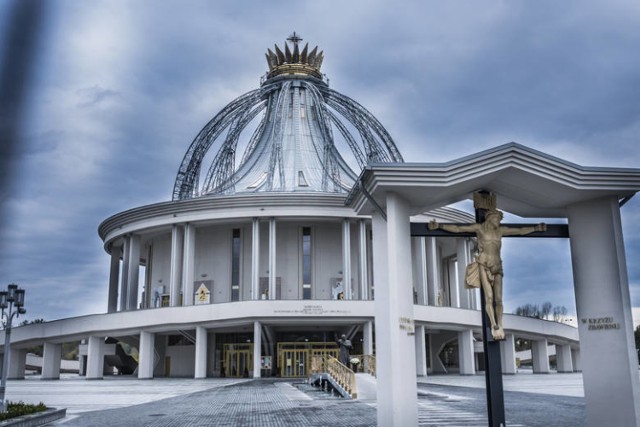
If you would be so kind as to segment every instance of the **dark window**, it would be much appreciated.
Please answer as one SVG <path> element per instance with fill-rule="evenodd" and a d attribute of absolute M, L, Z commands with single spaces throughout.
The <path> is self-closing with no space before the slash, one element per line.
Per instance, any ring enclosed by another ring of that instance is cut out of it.
<path fill-rule="evenodd" d="M 302 232 L 302 273 L 303 279 L 303 299 L 311 299 L 311 273 L 312 269 L 311 246 L 311 227 L 303 227 Z"/>
<path fill-rule="evenodd" d="M 240 289 L 240 254 L 241 246 L 240 233 L 240 229 L 233 229 L 232 240 L 232 255 L 231 278 L 231 301 L 239 301 Z"/>

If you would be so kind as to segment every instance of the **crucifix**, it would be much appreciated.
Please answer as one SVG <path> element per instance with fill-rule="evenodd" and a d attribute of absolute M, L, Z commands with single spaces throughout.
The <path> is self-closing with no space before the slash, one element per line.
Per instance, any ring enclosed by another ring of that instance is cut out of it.
<path fill-rule="evenodd" d="M 466 271 L 465 283 L 468 288 L 476 288 L 481 286 L 485 301 L 484 307 L 491 326 L 491 334 L 494 340 L 504 340 L 504 333 L 502 321 L 503 309 L 502 299 L 503 279 L 503 272 L 501 254 L 502 236 L 522 236 L 537 232 L 543 232 L 547 229 L 546 224 L 542 223 L 532 226 L 525 226 L 513 227 L 501 224 L 503 215 L 495 206 L 495 195 L 474 193 L 474 207 L 485 211 L 484 220 L 473 224 L 458 225 L 444 224 L 439 224 L 434 220 L 427 225 L 431 231 L 440 228 L 451 233 L 474 233 L 477 239 L 478 247 L 478 254 L 475 261 L 469 265 Z"/>
<path fill-rule="evenodd" d="M 433 221 L 428 224 L 411 223 L 411 236 L 449 236 L 453 235 L 476 237 L 478 245 L 478 254 L 474 262 L 467 267 L 465 278 L 465 287 L 480 288 L 481 304 L 485 309 L 482 318 L 483 341 L 485 358 L 485 373 L 489 427 L 505 427 L 505 418 L 500 349 L 499 342 L 505 338 L 502 322 L 502 284 L 503 272 L 500 254 L 502 237 L 522 236 L 539 237 L 568 237 L 568 226 L 561 224 L 547 225 L 542 223 L 534 225 L 528 224 L 517 224 L 501 225 L 502 213 L 496 209 L 496 195 L 482 191 L 474 193 L 474 205 L 476 217 L 476 224 L 439 224 Z"/>

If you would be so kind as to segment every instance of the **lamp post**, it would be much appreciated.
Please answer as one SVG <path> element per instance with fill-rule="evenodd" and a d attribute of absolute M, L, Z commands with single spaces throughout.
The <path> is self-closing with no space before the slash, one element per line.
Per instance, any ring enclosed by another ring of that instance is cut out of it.
<path fill-rule="evenodd" d="M 25 290 L 20 288 L 15 284 L 9 284 L 6 291 L 0 291 L 0 300 L 1 318 L 5 333 L 4 351 L 1 382 L 0 387 L 0 412 L 7 412 L 7 405 L 5 399 L 6 382 L 8 374 L 10 351 L 10 343 L 12 324 L 13 318 L 26 313 L 24 306 Z"/>

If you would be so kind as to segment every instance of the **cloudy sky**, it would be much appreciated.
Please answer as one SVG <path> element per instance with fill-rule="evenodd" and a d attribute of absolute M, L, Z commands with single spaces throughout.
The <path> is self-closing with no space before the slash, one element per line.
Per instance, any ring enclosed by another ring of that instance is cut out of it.
<path fill-rule="evenodd" d="M 202 126 L 232 99 L 257 87 L 267 67 L 264 52 L 296 30 L 309 44 L 318 45 L 326 52 L 323 67 L 332 88 L 359 101 L 383 123 L 407 160 L 423 162 L 447 161 L 512 141 L 585 166 L 640 167 L 640 3 L 636 1 L 467 1 L 176 1 L 48 1 L 26 118 L 16 157 L 12 161 L 13 186 L 4 207 L 1 232 L 0 286 L 14 281 L 27 289 L 28 317 L 48 320 L 105 311 L 109 261 L 97 233 L 98 224 L 110 215 L 140 205 L 169 200 L 177 169 L 186 149 Z M 505 244 L 505 303 L 508 313 L 521 304 L 549 301 L 575 311 L 568 241 L 517 239 Z M 622 208 L 633 307 L 640 307 L 640 195 Z M 7 21 L 6 1 L 0 12 L 1 28 Z"/>

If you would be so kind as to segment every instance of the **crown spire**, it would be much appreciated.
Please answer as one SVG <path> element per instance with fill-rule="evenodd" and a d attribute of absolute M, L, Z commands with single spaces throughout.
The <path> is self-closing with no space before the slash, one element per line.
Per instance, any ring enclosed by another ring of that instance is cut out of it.
<path fill-rule="evenodd" d="M 322 51 L 318 52 L 318 46 L 314 47 L 310 53 L 307 42 L 301 51 L 300 44 L 303 40 L 301 36 L 294 31 L 286 40 L 284 46 L 284 53 L 276 44 L 274 51 L 267 49 L 266 58 L 269 68 L 266 78 L 268 80 L 273 77 L 283 75 L 305 75 L 323 79 L 320 70 L 324 57 Z M 289 46 L 290 42 L 292 46 L 292 50 Z"/>

